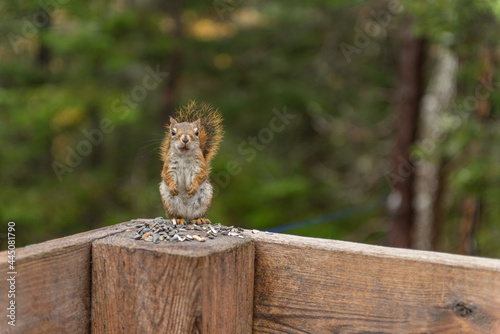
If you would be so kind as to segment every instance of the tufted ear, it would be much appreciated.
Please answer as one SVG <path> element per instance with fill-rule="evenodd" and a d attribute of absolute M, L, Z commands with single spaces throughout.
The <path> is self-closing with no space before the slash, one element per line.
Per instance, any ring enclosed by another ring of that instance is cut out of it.
<path fill-rule="evenodd" d="M 177 124 L 177 122 L 174 118 L 170 117 L 170 125 L 172 126 Z"/>
<path fill-rule="evenodd" d="M 195 126 L 199 128 L 201 124 L 201 119 L 199 119 L 194 122 Z"/>

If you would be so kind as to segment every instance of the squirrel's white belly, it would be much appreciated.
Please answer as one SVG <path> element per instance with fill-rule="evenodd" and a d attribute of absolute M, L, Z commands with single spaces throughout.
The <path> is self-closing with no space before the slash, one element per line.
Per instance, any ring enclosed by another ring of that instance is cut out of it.
<path fill-rule="evenodd" d="M 192 182 L 199 171 L 192 167 L 198 165 L 191 160 L 196 158 L 188 156 L 177 160 L 177 165 L 173 177 L 178 189 L 178 196 L 172 196 L 168 190 L 168 186 L 163 180 L 160 184 L 160 190 L 162 198 L 171 214 L 176 218 L 182 218 L 188 220 L 200 218 L 205 216 L 210 206 L 213 190 L 212 186 L 208 180 L 199 185 L 198 191 L 193 196 L 189 196 L 187 192 L 190 187 Z"/>
<path fill-rule="evenodd" d="M 160 189 L 161 195 L 169 211 L 170 211 L 174 218 L 182 218 L 189 220 L 200 218 L 205 216 L 210 206 L 213 189 L 208 180 L 201 184 L 197 192 L 192 196 L 187 195 L 187 190 L 183 189 L 184 190 L 179 189 L 179 193 L 177 196 L 173 196 L 168 192 L 168 187 L 163 180 L 160 184 Z"/>
<path fill-rule="evenodd" d="M 194 156 L 188 156 L 182 157 L 176 159 L 177 164 L 177 168 L 175 169 L 174 178 L 175 182 L 177 185 L 180 195 L 183 194 L 187 195 L 187 192 L 192 182 L 199 171 Z"/>

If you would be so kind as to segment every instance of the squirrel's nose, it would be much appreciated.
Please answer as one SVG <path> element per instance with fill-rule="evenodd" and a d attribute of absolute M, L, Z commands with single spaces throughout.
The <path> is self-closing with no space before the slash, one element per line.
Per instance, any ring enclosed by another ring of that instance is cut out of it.
<path fill-rule="evenodd" d="M 187 136 L 182 138 L 182 142 L 186 144 L 189 142 L 189 138 Z"/>

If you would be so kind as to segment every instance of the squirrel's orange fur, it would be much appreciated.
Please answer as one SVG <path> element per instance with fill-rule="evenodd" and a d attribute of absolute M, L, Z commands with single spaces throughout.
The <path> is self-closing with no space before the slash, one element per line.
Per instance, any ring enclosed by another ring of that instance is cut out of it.
<path fill-rule="evenodd" d="M 223 136 L 222 122 L 223 120 L 222 116 L 219 110 L 213 108 L 209 103 L 201 103 L 199 107 L 195 101 L 191 100 L 186 106 L 182 107 L 178 110 L 173 118 L 179 123 L 184 122 L 193 123 L 199 119 L 201 120 L 200 143 L 204 157 L 209 165 L 218 149 Z M 163 158 L 168 150 L 170 140 L 170 136 L 167 135 L 164 140 L 162 145 L 161 152 Z M 167 125 L 167 129 L 169 129 L 170 125 Z"/>

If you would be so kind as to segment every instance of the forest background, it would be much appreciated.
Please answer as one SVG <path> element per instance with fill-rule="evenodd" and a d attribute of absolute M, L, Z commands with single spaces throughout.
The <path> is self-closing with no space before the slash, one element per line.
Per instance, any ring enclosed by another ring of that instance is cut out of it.
<path fill-rule="evenodd" d="M 11 1 L 0 2 L 0 144 L 0 193 L 1 249 L 6 249 L 6 222 L 16 222 L 17 247 L 140 217 L 164 216 L 158 189 L 161 167 L 158 149 L 169 117 L 177 108 L 192 99 L 209 102 L 224 113 L 225 138 L 213 165 L 212 179 L 216 192 L 208 218 L 223 224 L 359 242 L 500 257 L 500 136 L 499 117 L 500 3 L 492 0 L 379 1 L 325 0 L 299 1 L 218 0 L 210 1 L 79 1 L 61 0 Z"/>

